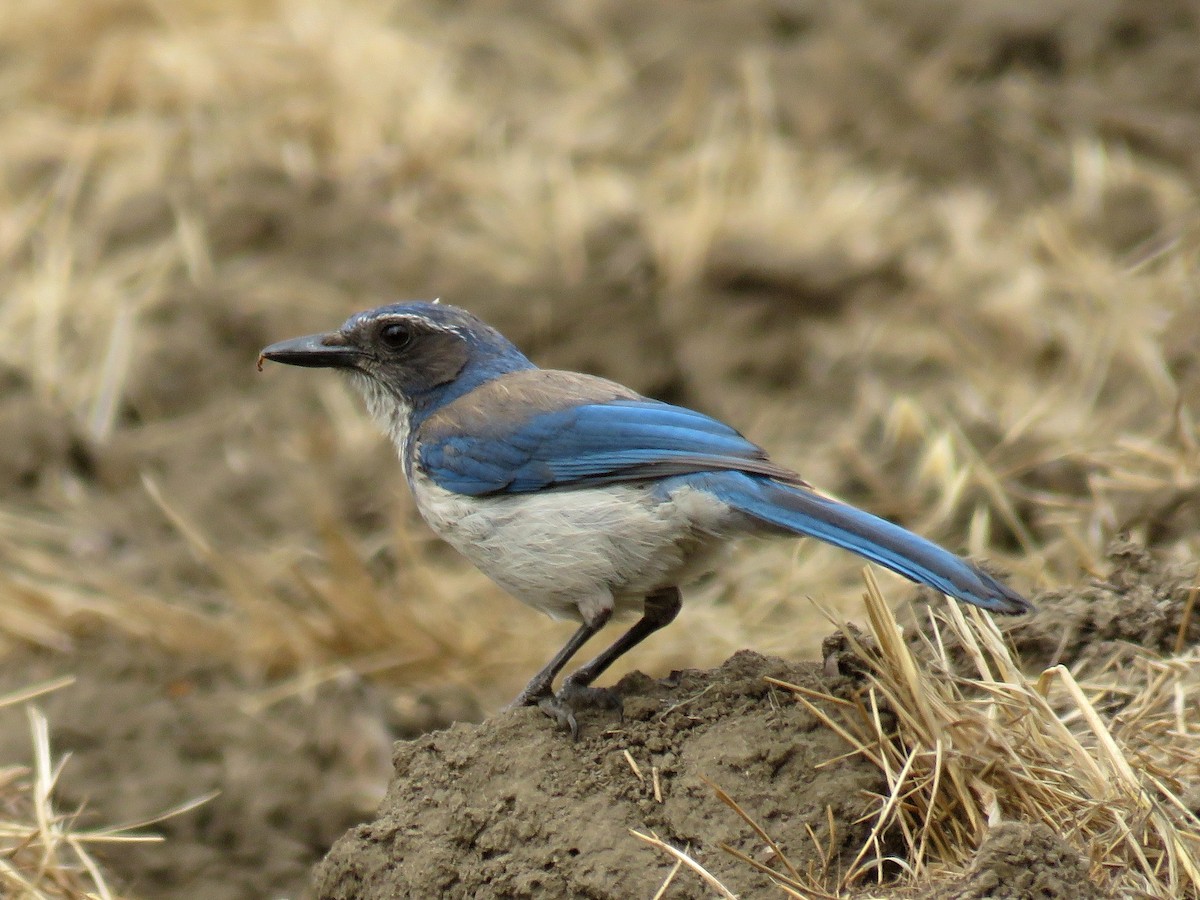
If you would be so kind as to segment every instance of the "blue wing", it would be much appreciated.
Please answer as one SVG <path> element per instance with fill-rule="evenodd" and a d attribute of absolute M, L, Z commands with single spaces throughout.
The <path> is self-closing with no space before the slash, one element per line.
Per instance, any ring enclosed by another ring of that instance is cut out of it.
<path fill-rule="evenodd" d="M 564 406 L 559 402 L 541 404 L 560 408 L 536 409 L 530 414 L 489 419 L 481 429 L 477 415 L 475 427 L 455 427 L 451 417 L 443 417 L 419 439 L 418 466 L 441 487 L 462 494 L 477 496 L 660 478 L 696 472 L 731 470 L 760 474 L 794 484 L 803 483 L 795 473 L 770 463 L 764 450 L 728 426 L 698 412 L 635 396 Z"/>

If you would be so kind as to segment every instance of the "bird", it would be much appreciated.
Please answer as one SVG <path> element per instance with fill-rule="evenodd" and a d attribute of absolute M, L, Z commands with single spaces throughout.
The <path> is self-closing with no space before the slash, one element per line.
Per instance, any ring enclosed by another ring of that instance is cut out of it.
<path fill-rule="evenodd" d="M 418 512 L 429 527 L 514 598 L 555 618 L 573 620 L 578 626 L 559 651 L 532 678 L 509 707 L 537 706 L 576 738 L 579 733 L 576 711 L 589 706 L 621 707 L 614 693 L 593 684 L 619 657 L 674 620 L 682 607 L 681 587 L 711 568 L 722 545 L 743 535 L 811 535 L 962 602 L 1012 616 L 1033 610 L 1029 601 L 979 566 L 898 525 L 821 493 L 730 426 L 700 412 L 650 398 L 600 376 L 538 367 L 501 333 L 465 309 L 433 300 L 388 304 L 352 315 L 338 330 L 276 342 L 260 351 L 258 370 L 265 361 L 342 371 L 361 390 L 368 412 L 394 444 Z M 565 677 L 557 692 L 553 682 L 586 642 L 614 618 L 641 613 L 635 622 L 600 653 Z"/>

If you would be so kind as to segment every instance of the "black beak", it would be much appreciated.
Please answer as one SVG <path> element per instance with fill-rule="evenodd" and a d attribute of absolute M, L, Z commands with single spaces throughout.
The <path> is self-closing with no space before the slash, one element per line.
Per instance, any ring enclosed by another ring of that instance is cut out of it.
<path fill-rule="evenodd" d="M 260 371 L 264 360 L 305 367 L 324 367 L 345 368 L 355 366 L 362 354 L 358 348 L 350 345 L 339 332 L 311 335 L 278 342 L 262 349 L 257 364 Z"/>

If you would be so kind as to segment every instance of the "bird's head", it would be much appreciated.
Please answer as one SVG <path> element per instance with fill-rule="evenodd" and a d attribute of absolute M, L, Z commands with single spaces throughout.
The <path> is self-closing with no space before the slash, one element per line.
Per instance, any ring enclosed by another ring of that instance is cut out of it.
<path fill-rule="evenodd" d="M 534 366 L 500 333 L 464 309 L 435 302 L 409 302 L 381 307 L 354 314 L 336 331 L 290 339 L 270 345 L 261 352 L 259 368 L 264 360 L 306 367 L 334 368 L 349 373 L 363 391 L 373 415 L 393 423 L 397 416 L 434 410 L 477 386 L 504 373 Z"/>

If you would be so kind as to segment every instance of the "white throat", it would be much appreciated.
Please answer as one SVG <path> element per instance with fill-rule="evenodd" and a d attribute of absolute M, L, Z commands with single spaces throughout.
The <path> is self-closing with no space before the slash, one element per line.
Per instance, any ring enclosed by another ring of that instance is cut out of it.
<path fill-rule="evenodd" d="M 351 372 L 352 378 L 364 397 L 368 411 L 378 426 L 391 440 L 396 448 L 407 477 L 408 473 L 407 444 L 411 426 L 412 406 L 401 397 L 388 390 L 373 378 L 357 372 Z"/>

